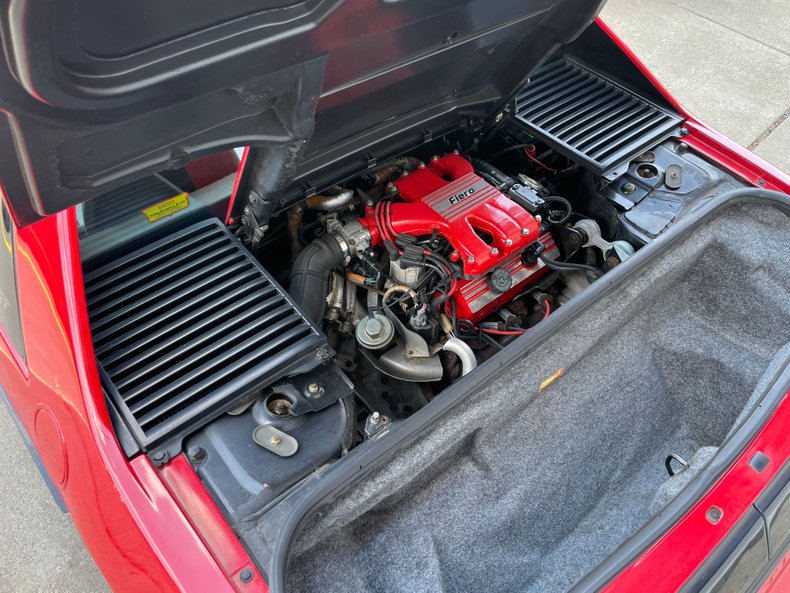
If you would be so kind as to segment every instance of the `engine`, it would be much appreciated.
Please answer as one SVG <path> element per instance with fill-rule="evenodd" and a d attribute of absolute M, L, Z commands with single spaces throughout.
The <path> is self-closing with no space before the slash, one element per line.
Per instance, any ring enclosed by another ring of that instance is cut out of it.
<path fill-rule="evenodd" d="M 390 273 L 411 288 L 425 268 L 429 250 L 420 248 L 413 238 L 424 236 L 442 236 L 450 246 L 449 261 L 460 266 L 459 278 L 448 294 L 459 316 L 474 321 L 482 319 L 518 294 L 530 282 L 540 277 L 547 270 L 540 260 L 525 262 L 524 251 L 538 239 L 548 255 L 555 258 L 557 254 L 551 234 L 541 231 L 541 223 L 525 209 L 475 172 L 471 162 L 455 153 L 431 159 L 428 165 L 422 164 L 412 173 L 406 172 L 389 186 L 390 195 L 399 197 L 403 202 L 393 203 L 389 200 L 367 208 L 366 216 L 359 221 L 369 232 L 373 246 L 386 246 L 392 255 Z"/>
<path fill-rule="evenodd" d="M 484 160 L 469 159 L 455 152 L 422 161 L 409 157 L 394 159 L 330 194 L 315 197 L 289 213 L 289 229 L 307 228 L 302 223 L 305 209 L 318 211 L 313 226 L 315 238 L 304 246 L 291 241 L 294 259 L 289 290 L 308 317 L 323 325 L 340 367 L 350 375 L 366 401 L 376 400 L 369 409 L 388 410 L 385 394 L 399 393 L 397 407 L 416 410 L 445 387 L 547 316 L 559 303 L 555 280 L 567 264 L 558 260 L 571 251 L 559 248 L 559 240 L 575 249 L 601 236 L 594 221 L 580 219 L 571 226 L 572 205 L 525 175 L 516 180 Z M 388 382 L 401 382 L 396 388 L 382 386 Z"/>

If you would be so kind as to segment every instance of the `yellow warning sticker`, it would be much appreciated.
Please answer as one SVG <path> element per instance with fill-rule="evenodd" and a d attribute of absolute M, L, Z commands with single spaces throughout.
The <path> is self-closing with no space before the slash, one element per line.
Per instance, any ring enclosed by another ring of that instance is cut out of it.
<path fill-rule="evenodd" d="M 185 192 L 174 196 L 141 211 L 147 218 L 150 223 L 152 223 L 171 215 L 188 207 L 189 203 L 188 193 Z"/>

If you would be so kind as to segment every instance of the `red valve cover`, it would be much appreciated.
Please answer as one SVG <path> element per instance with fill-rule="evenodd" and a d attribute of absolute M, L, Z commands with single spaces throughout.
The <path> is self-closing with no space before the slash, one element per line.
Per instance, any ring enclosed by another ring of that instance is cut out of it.
<path fill-rule="evenodd" d="M 510 275 L 512 287 L 504 293 L 497 292 L 490 287 L 490 274 L 483 274 L 471 280 L 461 280 L 453 297 L 456 307 L 456 314 L 460 318 L 476 321 L 484 318 L 523 292 L 528 285 L 543 276 L 548 269 L 542 261 L 528 267 L 522 262 L 521 253 L 516 253 L 495 267 L 506 269 Z M 548 257 L 553 259 L 559 257 L 559 252 L 550 233 L 546 233 L 538 238 L 546 248 L 543 253 Z"/>
<path fill-rule="evenodd" d="M 514 253 L 519 252 L 538 238 L 540 225 L 531 215 L 474 172 L 471 163 L 459 155 L 449 154 L 431 161 L 429 165 L 401 177 L 394 182 L 403 201 L 392 203 L 389 218 L 391 226 L 396 232 L 418 236 L 431 234 L 434 230 L 447 239 L 460 256 L 466 277 L 473 277 L 490 270 Z M 374 244 L 383 240 L 374 216 L 367 216 L 361 221 L 370 229 Z M 480 236 L 489 236 L 489 243 Z"/>
<path fill-rule="evenodd" d="M 475 321 L 484 317 L 518 293 L 530 278 L 543 271 L 542 261 L 528 269 L 521 262 L 521 254 L 526 247 L 539 239 L 540 225 L 529 213 L 475 173 L 470 162 L 457 154 L 449 154 L 432 160 L 429 164 L 401 177 L 394 182 L 401 202 L 392 202 L 383 218 L 370 212 L 360 221 L 370 230 L 373 244 L 380 244 L 387 235 L 404 233 L 415 236 L 428 235 L 435 231 L 447 239 L 457 253 L 453 259 L 462 262 L 464 276 L 453 296 L 459 317 Z M 511 274 L 512 287 L 503 294 L 490 289 L 488 273 L 496 268 L 504 268 Z M 546 234 L 541 239 L 547 246 L 547 253 L 556 249 L 550 235 Z M 387 224 L 388 229 L 383 232 L 379 226 Z"/>

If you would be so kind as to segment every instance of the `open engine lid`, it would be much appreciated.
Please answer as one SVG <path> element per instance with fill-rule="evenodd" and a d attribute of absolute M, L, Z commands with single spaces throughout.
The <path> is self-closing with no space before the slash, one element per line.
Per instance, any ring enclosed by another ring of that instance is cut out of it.
<path fill-rule="evenodd" d="M 393 122 L 402 120 L 404 128 L 421 127 L 439 114 L 472 113 L 487 117 L 516 94 L 528 75 L 556 45 L 570 40 L 592 21 L 603 0 L 227 0 L 137 0 L 5 0 L 0 18 L 4 57 L 0 70 L 0 184 L 21 226 L 160 170 L 179 167 L 195 157 L 236 146 L 279 147 L 281 156 L 268 157 L 267 170 L 277 170 L 279 187 L 295 176 L 302 155 L 346 146 L 361 150 L 382 130 L 392 133 Z"/>

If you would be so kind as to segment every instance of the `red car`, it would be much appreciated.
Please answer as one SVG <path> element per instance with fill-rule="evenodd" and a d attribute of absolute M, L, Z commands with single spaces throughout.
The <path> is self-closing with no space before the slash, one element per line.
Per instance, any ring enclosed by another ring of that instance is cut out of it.
<path fill-rule="evenodd" d="M 118 591 L 278 592 L 489 591 L 788 591 L 790 411 L 790 178 L 695 119 L 680 106 L 596 16 L 601 3 L 591 0 L 208 2 L 35 1 L 8 7 L 1 19 L 4 60 L 0 68 L 2 231 L 0 302 L 1 389 L 54 496 L 68 512 L 111 587 Z"/>

